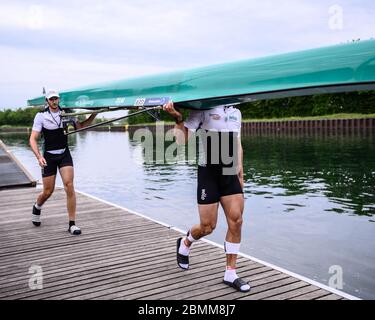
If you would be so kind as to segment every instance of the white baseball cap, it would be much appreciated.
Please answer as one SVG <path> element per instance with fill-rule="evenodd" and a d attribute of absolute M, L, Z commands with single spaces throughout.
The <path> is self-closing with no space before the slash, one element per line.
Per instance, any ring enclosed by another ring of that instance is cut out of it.
<path fill-rule="evenodd" d="M 58 92 L 56 90 L 53 89 L 49 90 L 46 94 L 46 99 L 49 99 L 53 97 L 58 97 L 58 98 L 60 97 Z"/>

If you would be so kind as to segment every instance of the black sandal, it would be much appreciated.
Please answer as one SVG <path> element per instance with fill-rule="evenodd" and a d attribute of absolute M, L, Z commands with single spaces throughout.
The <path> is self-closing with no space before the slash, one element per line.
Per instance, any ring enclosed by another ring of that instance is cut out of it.
<path fill-rule="evenodd" d="M 223 280 L 224 283 L 229 286 L 234 288 L 238 291 L 243 292 L 249 292 L 251 288 L 243 290 L 240 288 L 245 285 L 248 285 L 250 287 L 249 283 L 245 282 L 243 279 L 239 278 L 238 278 L 231 282 Z"/>
<path fill-rule="evenodd" d="M 40 226 L 41 224 L 40 213 L 41 215 L 41 210 L 36 208 L 34 203 L 32 211 L 32 223 L 36 226 Z"/>
<path fill-rule="evenodd" d="M 179 249 L 181 244 L 182 238 L 178 238 L 180 239 L 177 239 L 177 263 L 180 268 L 186 270 L 189 268 L 189 256 L 186 256 L 179 253 Z M 188 265 L 187 266 L 187 268 L 181 266 L 180 264 Z"/>

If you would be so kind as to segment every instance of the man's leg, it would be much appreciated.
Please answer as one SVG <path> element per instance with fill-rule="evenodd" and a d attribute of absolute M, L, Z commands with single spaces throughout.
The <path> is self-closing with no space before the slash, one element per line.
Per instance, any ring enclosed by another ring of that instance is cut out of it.
<path fill-rule="evenodd" d="M 42 206 L 48 199 L 52 194 L 54 190 L 55 185 L 56 175 L 52 175 L 47 177 L 42 178 L 43 185 L 43 189 L 41 193 L 38 195 L 36 203 L 38 206 Z"/>
<path fill-rule="evenodd" d="M 244 207 L 244 199 L 242 194 L 237 194 L 221 197 L 220 201 L 225 213 L 227 221 L 228 228 L 225 240 L 230 243 L 240 244 L 241 240 L 242 218 Z M 236 254 L 227 254 L 227 266 L 235 268 L 237 256 Z"/>
<path fill-rule="evenodd" d="M 33 206 L 32 217 L 32 221 L 35 226 L 40 226 L 41 222 L 40 217 L 42 206 L 48 199 L 52 194 L 54 190 L 55 184 L 56 175 L 50 175 L 52 176 L 43 177 L 42 181 L 43 183 L 43 188 L 42 192 L 38 195 L 36 202 Z"/>
<path fill-rule="evenodd" d="M 76 213 L 76 196 L 73 183 L 74 179 L 74 166 L 64 166 L 59 169 L 62 180 L 66 194 L 67 198 L 67 208 L 69 220 L 69 231 L 73 234 L 77 235 L 81 233 L 80 229 L 75 225 Z"/>
<path fill-rule="evenodd" d="M 233 195 L 225 196 L 221 197 L 220 201 L 225 213 L 227 221 L 228 226 L 228 230 L 226 236 L 225 243 L 225 247 L 227 263 L 226 271 L 224 277 L 224 283 L 234 286 L 238 290 L 246 292 L 250 290 L 250 286 L 236 275 L 236 265 L 237 255 L 239 251 L 241 239 L 242 219 L 243 212 L 244 208 L 244 201 L 243 194 L 235 194 Z"/>
<path fill-rule="evenodd" d="M 212 203 L 214 204 L 198 205 L 199 214 L 200 218 L 200 223 L 194 226 L 189 230 L 188 235 L 184 238 L 180 238 L 177 243 L 178 247 L 178 253 L 183 256 L 178 257 L 178 265 L 183 269 L 188 269 L 189 265 L 188 260 L 188 256 L 190 252 L 190 248 L 193 242 L 199 239 L 212 233 L 215 228 L 217 223 L 218 211 L 218 203 Z"/>

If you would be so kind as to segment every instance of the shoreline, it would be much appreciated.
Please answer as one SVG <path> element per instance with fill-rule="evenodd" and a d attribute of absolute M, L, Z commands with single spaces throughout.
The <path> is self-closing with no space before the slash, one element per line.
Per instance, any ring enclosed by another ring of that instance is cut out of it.
<path fill-rule="evenodd" d="M 285 130 L 306 130 L 310 131 L 333 130 L 350 131 L 354 130 L 367 131 L 375 131 L 375 115 L 373 114 L 366 115 L 360 114 L 351 116 L 350 118 L 348 114 L 343 114 L 342 116 L 338 115 L 332 115 L 317 117 L 298 117 L 274 119 L 244 119 L 242 122 L 242 130 L 247 132 L 255 130 L 258 131 L 277 132 Z M 150 128 L 151 130 L 159 124 L 155 122 L 151 123 L 128 125 L 99 126 L 88 131 L 119 132 L 134 131 L 139 128 Z M 31 133 L 31 126 L 29 127 L 0 127 L 0 133 Z M 170 129 L 174 127 L 174 122 L 164 122 L 165 129 Z"/>

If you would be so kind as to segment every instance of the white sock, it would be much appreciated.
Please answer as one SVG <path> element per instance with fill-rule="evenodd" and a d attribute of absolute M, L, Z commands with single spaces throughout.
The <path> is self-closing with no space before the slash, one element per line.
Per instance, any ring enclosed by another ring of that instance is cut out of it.
<path fill-rule="evenodd" d="M 42 204 L 40 207 L 36 202 L 34 205 L 36 209 L 41 210 L 42 208 Z"/>
<path fill-rule="evenodd" d="M 235 279 L 239 278 L 238 277 L 236 273 L 236 270 L 234 269 L 226 269 L 224 277 L 224 280 L 229 282 L 233 283 Z"/>
<path fill-rule="evenodd" d="M 224 281 L 227 281 L 232 283 L 238 278 L 239 278 L 236 273 L 236 270 L 234 269 L 226 269 L 224 277 Z M 241 286 L 241 290 L 246 290 L 250 289 L 250 287 L 247 283 L 246 285 Z"/>
<path fill-rule="evenodd" d="M 189 229 L 187 236 L 186 235 L 187 240 L 188 240 L 192 243 L 196 241 L 197 240 L 193 238 L 191 234 L 191 232 Z"/>
<path fill-rule="evenodd" d="M 179 249 L 179 253 L 183 255 L 188 256 L 190 252 L 190 247 L 187 247 L 185 244 L 184 237 L 181 241 Z"/>

